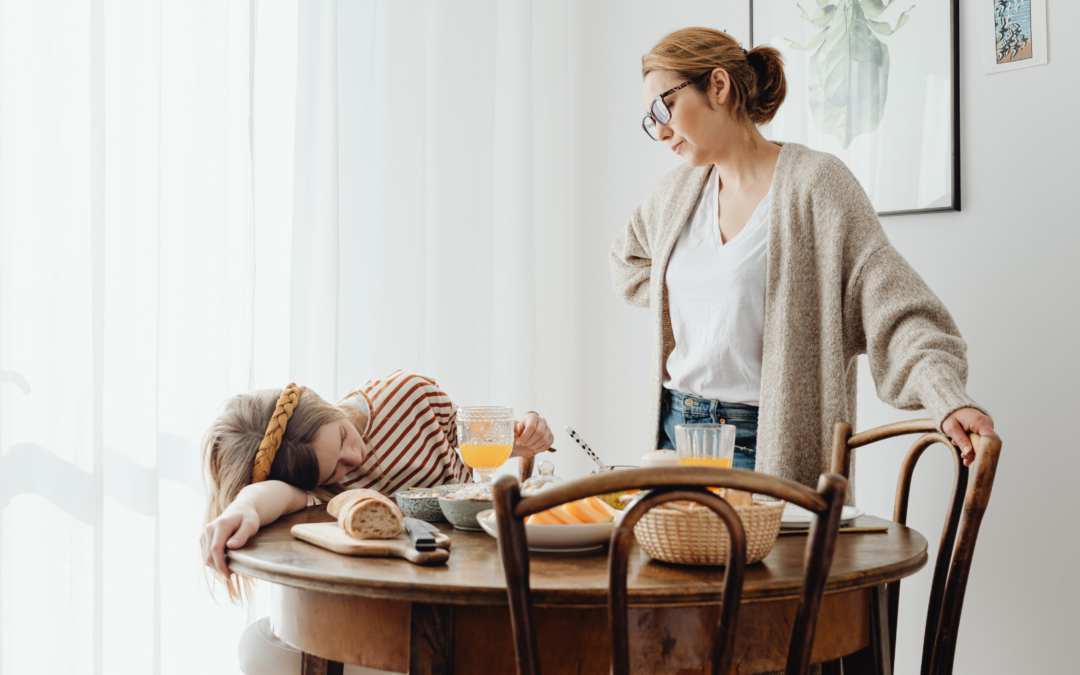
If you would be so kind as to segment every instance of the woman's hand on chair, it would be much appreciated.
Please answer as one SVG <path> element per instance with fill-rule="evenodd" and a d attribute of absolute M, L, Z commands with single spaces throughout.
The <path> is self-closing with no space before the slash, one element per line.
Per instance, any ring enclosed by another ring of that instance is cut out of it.
<path fill-rule="evenodd" d="M 523 419 L 515 423 L 515 435 L 514 450 L 518 456 L 526 458 L 531 457 L 550 448 L 554 440 L 554 436 L 546 421 L 535 412 L 530 412 L 525 415 Z"/>
<path fill-rule="evenodd" d="M 220 573 L 227 579 L 231 577 L 231 571 L 226 563 L 225 554 L 226 547 L 230 549 L 238 549 L 245 545 L 248 539 L 259 530 L 260 520 L 258 512 L 251 506 L 241 503 L 234 502 L 218 517 L 206 525 L 200 539 L 201 550 L 205 564 Z"/>
<path fill-rule="evenodd" d="M 967 434 L 974 433 L 981 435 L 996 435 L 993 419 L 978 410 L 970 407 L 959 409 L 950 414 L 942 423 L 941 428 L 961 451 L 965 466 L 970 466 L 975 459 L 974 449 Z"/>

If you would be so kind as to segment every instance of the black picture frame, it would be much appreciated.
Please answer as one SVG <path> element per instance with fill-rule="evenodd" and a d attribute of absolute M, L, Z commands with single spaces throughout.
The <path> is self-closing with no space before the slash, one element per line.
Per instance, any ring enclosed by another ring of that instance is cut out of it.
<path fill-rule="evenodd" d="M 960 0 L 951 0 L 950 17 L 950 43 L 951 107 L 951 174 L 952 192 L 950 205 L 928 208 L 885 211 L 878 211 L 878 217 L 941 212 L 961 212 L 961 148 L 960 113 Z M 756 46 L 754 31 L 754 10 L 756 5 L 777 0 L 749 0 L 749 22 L 750 48 Z"/>

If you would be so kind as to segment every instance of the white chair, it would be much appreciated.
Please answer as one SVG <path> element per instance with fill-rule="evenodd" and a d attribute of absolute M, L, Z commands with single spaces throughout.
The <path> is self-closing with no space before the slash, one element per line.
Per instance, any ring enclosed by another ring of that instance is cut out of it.
<path fill-rule="evenodd" d="M 302 653 L 274 635 L 271 626 L 270 617 L 266 616 L 249 625 L 242 635 L 238 646 L 240 670 L 245 675 L 302 675 Z M 345 664 L 341 675 L 393 675 L 387 671 L 372 669 L 355 665 Z"/>

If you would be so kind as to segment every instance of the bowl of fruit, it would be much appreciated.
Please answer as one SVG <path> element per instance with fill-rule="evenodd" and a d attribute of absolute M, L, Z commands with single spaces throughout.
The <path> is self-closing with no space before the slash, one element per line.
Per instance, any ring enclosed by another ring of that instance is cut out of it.
<path fill-rule="evenodd" d="M 554 507 L 526 518 L 525 527 L 529 550 L 534 552 L 551 553 L 569 553 L 584 552 L 599 549 L 609 540 L 616 520 L 622 513 L 611 507 L 600 497 L 589 497 Z M 496 518 L 493 508 L 477 513 L 477 523 L 491 536 L 498 538 Z"/>

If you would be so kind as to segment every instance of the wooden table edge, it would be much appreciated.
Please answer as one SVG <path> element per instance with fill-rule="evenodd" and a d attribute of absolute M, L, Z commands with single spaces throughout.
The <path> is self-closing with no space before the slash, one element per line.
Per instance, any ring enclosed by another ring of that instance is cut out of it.
<path fill-rule="evenodd" d="M 230 569 L 242 575 L 295 588 L 370 598 L 453 605 L 507 606 L 506 589 L 494 587 L 486 590 L 464 592 L 456 588 L 381 581 L 376 584 L 341 583 L 338 577 L 326 578 L 312 572 L 304 579 L 285 572 L 270 564 L 251 564 L 242 557 L 242 550 L 228 553 Z M 825 595 L 878 586 L 910 576 L 924 567 L 928 561 L 928 554 L 925 546 L 915 557 L 875 570 L 874 574 L 856 578 L 830 579 L 825 588 Z M 587 607 L 607 606 L 607 589 L 586 590 L 572 589 L 556 591 L 533 588 L 533 603 L 539 607 Z M 636 602 L 632 590 L 629 598 L 631 607 L 672 607 L 719 603 L 723 597 L 721 592 L 651 595 L 648 602 Z M 743 594 L 742 603 L 769 602 L 799 598 L 800 587 L 769 588 L 760 586 L 752 592 Z M 572 599 L 562 596 L 573 595 Z"/>

